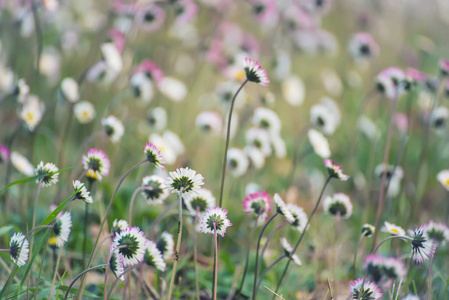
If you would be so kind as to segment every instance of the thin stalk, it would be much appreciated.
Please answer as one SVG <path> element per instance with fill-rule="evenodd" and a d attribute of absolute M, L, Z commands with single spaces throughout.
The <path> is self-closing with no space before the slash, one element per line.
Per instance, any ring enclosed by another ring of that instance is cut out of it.
<path fill-rule="evenodd" d="M 393 118 L 396 112 L 397 103 L 398 99 L 398 96 L 396 96 L 393 102 L 390 117 L 388 130 L 387 135 L 386 147 L 385 147 L 383 164 L 385 169 L 382 175 L 381 185 L 380 189 L 380 193 L 378 203 L 376 218 L 375 228 L 379 228 L 381 218 L 384 206 L 385 195 L 386 191 L 385 187 L 386 187 L 388 162 L 389 155 L 390 151 L 393 128 Z M 373 243 L 373 250 L 376 245 L 379 229 L 374 232 Z"/>
<path fill-rule="evenodd" d="M 105 272 L 104 281 L 104 299 L 106 300 L 107 290 L 107 278 L 108 270 L 110 265 L 110 261 L 116 250 L 117 251 L 119 249 L 128 247 L 126 246 L 128 245 L 123 245 L 115 247 L 111 250 L 107 260 Z"/>
<path fill-rule="evenodd" d="M 107 264 L 101 264 L 87 269 L 82 272 L 75 277 L 69 285 L 65 294 L 64 299 L 68 299 L 67 298 L 69 294 L 71 289 L 77 280 L 87 273 L 91 271 L 99 268 L 103 268 L 107 266 Z"/>
<path fill-rule="evenodd" d="M 93 256 L 95 256 L 98 250 L 105 241 L 106 241 L 113 236 L 113 233 L 108 234 L 100 243 L 99 241 L 98 248 L 97 246 L 95 253 L 94 251 Z"/>
<path fill-rule="evenodd" d="M 182 236 L 182 189 L 180 190 L 178 194 L 179 218 L 178 221 L 178 235 L 176 244 L 176 248 L 174 258 L 173 268 L 172 275 L 170 282 L 168 298 L 168 300 L 171 300 L 173 288 L 177 265 L 179 260 L 179 254 Z"/>
<path fill-rule="evenodd" d="M 271 239 L 274 233 L 286 225 L 289 224 L 288 221 L 284 221 L 284 222 L 280 224 L 275 228 L 271 231 L 267 237 L 266 243 L 265 244 L 262 250 L 261 254 L 261 258 L 263 258 L 265 250 L 266 250 Z"/>
<path fill-rule="evenodd" d="M 363 238 L 363 235 L 361 235 L 357 243 L 354 255 L 353 262 L 353 277 L 355 280 L 356 272 L 356 263 L 358 248 Z"/>
<path fill-rule="evenodd" d="M 431 300 L 432 300 L 433 297 L 432 292 L 433 274 L 432 270 L 433 268 L 434 259 L 435 255 L 430 258 L 428 273 L 428 299 Z"/>
<path fill-rule="evenodd" d="M 120 279 L 119 278 L 123 276 L 127 273 L 131 271 L 143 263 L 139 263 L 135 265 L 128 268 L 124 270 L 124 272 L 117 277 L 113 283 L 110 290 L 109 291 L 106 299 L 108 299 L 110 298 L 115 287 L 117 283 Z"/>
<path fill-rule="evenodd" d="M 132 210 L 135 198 L 138 192 L 144 190 L 153 190 L 153 187 L 139 186 L 134 192 L 131 199 L 129 209 L 128 219 L 128 223 L 131 224 L 132 220 Z"/>
<path fill-rule="evenodd" d="M 128 175 L 135 169 L 146 162 L 148 161 L 146 159 L 142 161 L 133 166 L 121 179 L 118 184 L 110 200 L 104 216 L 101 223 L 97 237 L 95 242 L 86 268 L 90 268 L 93 258 L 93 254 L 95 253 L 98 242 L 101 234 L 109 212 L 112 206 L 113 201 L 121 185 Z M 79 296 L 79 295 L 81 291 L 82 294 L 84 286 L 85 278 L 84 276 L 81 283 L 80 289 L 78 290 L 77 297 Z"/>
<path fill-rule="evenodd" d="M 256 287 L 256 291 L 258 290 L 263 279 L 267 272 L 272 268 L 284 258 L 287 257 L 285 254 L 284 255 L 280 257 L 266 268 L 260 276 L 259 275 L 258 282 Z"/>
<path fill-rule="evenodd" d="M 248 79 L 246 79 L 238 89 L 234 95 L 231 102 L 231 105 L 228 117 L 228 119 L 226 137 L 225 149 L 223 157 L 223 161 L 221 179 L 220 193 L 219 200 L 219 207 L 222 207 L 223 195 L 225 179 L 226 168 L 227 164 L 227 154 L 229 146 L 230 135 L 230 131 L 232 116 L 234 106 L 235 102 L 237 96 L 248 81 Z"/>
<path fill-rule="evenodd" d="M 134 295 L 133 300 L 137 300 L 138 299 L 141 286 L 143 277 L 144 277 L 144 272 L 145 264 L 142 264 L 140 269 L 140 273 L 138 279 L 136 289 L 136 291 Z"/>
<path fill-rule="evenodd" d="M 196 296 L 197 300 L 200 300 L 200 296 L 198 278 L 198 270 L 197 253 L 197 249 L 196 232 L 197 224 L 198 220 L 199 212 L 200 207 L 198 206 L 197 205 L 196 210 L 194 222 L 193 239 L 193 248 L 194 262 L 195 282 L 195 286 Z"/>
<path fill-rule="evenodd" d="M 62 252 L 62 249 L 59 249 L 59 252 L 55 268 L 54 274 L 50 291 L 49 296 L 47 300 L 51 300 L 52 293 L 56 282 L 56 279 L 58 272 L 59 265 Z"/>
<path fill-rule="evenodd" d="M 7 146 L 9 153 L 12 153 L 12 149 L 14 142 L 18 135 L 22 126 L 22 122 L 20 120 L 16 128 L 13 132 L 11 136 L 8 141 Z M 11 176 L 12 166 L 11 159 L 9 158 L 6 162 L 6 172 L 4 184 L 6 187 L 9 183 L 10 177 Z M 9 211 L 9 207 L 8 194 L 9 190 L 5 190 L 4 193 L 4 206 L 3 211 L 5 219 L 6 221 L 7 213 Z"/>
<path fill-rule="evenodd" d="M 299 246 L 312 219 L 315 213 L 318 208 L 325 190 L 327 186 L 332 178 L 333 177 L 329 176 L 326 181 L 321 192 L 316 204 L 311 214 L 310 215 L 302 233 L 291 254 L 292 255 L 294 254 Z M 275 293 L 277 293 L 280 287 L 289 267 L 291 260 L 292 259 L 289 259 L 284 269 L 276 288 Z"/>
<path fill-rule="evenodd" d="M 213 300 L 216 300 L 217 298 L 217 290 L 218 266 L 218 248 L 217 235 L 216 222 L 213 222 L 214 232 L 215 250 L 214 271 L 215 270 L 214 275 L 214 291 Z"/>
<path fill-rule="evenodd" d="M 89 208 L 89 203 L 86 202 L 85 205 L 84 223 L 83 232 L 83 252 L 81 264 L 83 269 L 85 268 L 85 264 L 87 247 L 88 224 Z M 95 182 L 91 179 L 88 180 L 88 185 L 87 189 L 92 195 L 92 190 L 93 182 Z"/>
<path fill-rule="evenodd" d="M 42 271 L 44 263 L 45 256 L 48 245 L 49 234 L 48 236 L 47 234 L 43 253 L 42 256 L 41 265 L 40 263 L 39 271 L 36 283 L 35 290 L 35 294 L 34 298 L 35 300 L 37 299 L 38 291 L 39 284 Z"/>
<path fill-rule="evenodd" d="M 261 239 L 265 230 L 267 227 L 271 222 L 279 213 L 277 211 L 265 224 L 260 233 L 257 244 L 256 253 L 255 269 L 254 278 L 253 288 L 252 295 L 252 299 L 255 299 L 256 295 L 256 289 L 258 270 L 258 265 L 259 251 Z"/>
<path fill-rule="evenodd" d="M 38 16 L 37 9 L 37 2 L 36 0 L 32 0 L 31 6 L 35 29 L 36 36 L 37 54 L 35 70 L 35 78 L 37 86 L 39 82 L 39 67 L 40 59 L 42 51 L 42 33 Z"/>
<path fill-rule="evenodd" d="M 150 230 L 150 237 L 153 237 L 155 232 L 156 225 L 165 217 L 167 212 L 178 204 L 176 201 L 168 206 L 160 213 L 152 224 Z"/>
<path fill-rule="evenodd" d="M 252 226 L 250 235 L 248 239 L 247 250 L 245 264 L 242 278 L 239 289 L 238 290 L 236 293 L 237 299 L 239 299 L 243 288 L 246 277 L 247 272 L 249 263 L 249 256 L 251 248 L 251 241 L 254 235 L 255 230 L 257 226 L 257 219 Z"/>

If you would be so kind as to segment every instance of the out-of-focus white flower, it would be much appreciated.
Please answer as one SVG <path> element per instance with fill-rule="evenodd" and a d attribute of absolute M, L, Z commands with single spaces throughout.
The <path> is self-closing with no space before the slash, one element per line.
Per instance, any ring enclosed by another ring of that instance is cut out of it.
<path fill-rule="evenodd" d="M 254 147 L 258 149 L 267 157 L 271 155 L 272 151 L 269 135 L 268 135 L 267 131 L 260 128 L 250 128 L 246 133 L 246 142 L 248 146 L 250 146 Z"/>
<path fill-rule="evenodd" d="M 103 56 L 104 59 L 108 67 L 112 70 L 117 73 L 121 71 L 123 67 L 123 64 L 121 56 L 114 43 L 110 42 L 111 43 L 106 43 L 102 44 L 101 48 Z"/>
<path fill-rule="evenodd" d="M 159 86 L 158 86 L 161 93 L 168 98 L 173 101 L 178 102 L 183 101 L 187 94 L 187 89 L 184 83 L 172 77 L 164 77 L 161 82 Z"/>
<path fill-rule="evenodd" d="M 290 74 L 291 64 L 291 60 L 290 56 L 287 52 L 283 50 L 279 50 L 276 55 L 274 59 L 273 65 L 274 65 L 273 75 L 279 80 L 285 80 Z"/>
<path fill-rule="evenodd" d="M 76 103 L 73 108 L 74 110 L 75 116 L 80 123 L 82 124 L 86 124 L 91 122 L 95 117 L 96 116 L 96 112 L 94 107 L 91 102 L 86 101 L 82 101 L 77 103 Z"/>
<path fill-rule="evenodd" d="M 228 150 L 227 157 L 227 164 L 230 171 L 233 176 L 241 176 L 245 174 L 248 168 L 249 164 L 249 163 L 248 159 L 243 151 L 239 149 L 235 148 L 232 148 Z"/>
<path fill-rule="evenodd" d="M 323 134 L 314 129 L 310 129 L 308 132 L 308 137 L 311 144 L 313 148 L 314 152 L 323 158 L 327 158 L 330 157 L 331 153 L 327 139 L 325 138 Z"/>
<path fill-rule="evenodd" d="M 20 172 L 26 176 L 33 176 L 34 174 L 34 168 L 32 164 L 22 155 L 14 151 L 13 151 L 10 156 L 11 162 L 14 167 Z"/>
<path fill-rule="evenodd" d="M 379 132 L 376 126 L 372 120 L 365 116 L 361 116 L 358 121 L 358 126 L 360 131 L 367 137 L 372 140 L 379 137 Z"/>
<path fill-rule="evenodd" d="M 154 89 L 152 81 L 148 78 L 146 74 L 142 72 L 138 72 L 131 77 L 130 82 L 130 87 L 133 94 L 135 98 L 142 100 L 144 103 L 148 103 L 153 99 L 154 95 Z"/>
<path fill-rule="evenodd" d="M 40 58 L 39 65 L 39 69 L 40 73 L 47 77 L 52 83 L 53 83 L 58 80 L 60 74 L 61 58 L 59 54 L 56 49 L 52 48 L 48 48 L 50 49 L 45 49 Z"/>
<path fill-rule="evenodd" d="M 167 130 L 163 132 L 163 135 L 164 139 L 168 142 L 175 151 L 177 155 L 180 155 L 184 153 L 185 152 L 185 148 L 181 140 L 177 134 L 171 131 Z"/>
<path fill-rule="evenodd" d="M 196 121 L 196 126 L 202 130 L 209 133 L 209 132 L 218 135 L 221 133 L 222 129 L 222 121 L 220 115 L 212 111 L 203 111 L 197 116 Z"/>
<path fill-rule="evenodd" d="M 256 169 L 260 169 L 264 166 L 265 162 L 265 156 L 263 152 L 258 148 L 254 146 L 246 146 L 244 149 L 245 154 L 246 154 L 250 161 L 252 166 Z"/>
<path fill-rule="evenodd" d="M 147 119 L 149 124 L 151 128 L 152 129 L 156 131 L 161 131 L 165 129 L 167 125 L 167 113 L 165 109 L 161 107 L 157 107 L 149 110 L 147 114 Z"/>
<path fill-rule="evenodd" d="M 38 125 L 42 118 L 44 111 L 44 105 L 40 101 L 38 97 L 31 94 L 27 96 L 22 108 L 19 112 L 19 116 L 21 120 L 25 123 L 27 127 L 30 131 L 34 131 L 35 127 Z"/>
<path fill-rule="evenodd" d="M 311 111 L 311 122 L 316 126 L 321 129 L 324 133 L 330 135 L 334 133 L 336 129 L 340 122 L 341 118 L 339 109 L 336 103 L 332 99 L 325 97 L 321 98 L 321 103 L 312 106 Z"/>
<path fill-rule="evenodd" d="M 321 72 L 321 78 L 324 86 L 327 92 L 333 96 L 336 97 L 340 96 L 343 88 L 341 80 L 338 74 L 332 69 L 326 69 Z"/>
<path fill-rule="evenodd" d="M 12 89 L 14 84 L 14 74 L 11 69 L 8 68 L 3 66 L 0 63 L 0 90 L 3 91 L 8 91 Z"/>
<path fill-rule="evenodd" d="M 160 151 L 166 162 L 166 163 L 171 165 L 174 164 L 177 158 L 177 152 L 169 142 L 163 137 L 158 134 L 153 134 L 149 136 L 149 141 L 151 141 L 151 143 L 155 144 Z"/>
<path fill-rule="evenodd" d="M 273 110 L 264 107 L 260 107 L 255 109 L 252 121 L 253 124 L 267 131 L 270 135 L 271 136 L 277 136 L 280 134 L 281 128 L 281 122 L 278 116 Z"/>
<path fill-rule="evenodd" d="M 114 116 L 111 115 L 106 118 L 102 118 L 102 124 L 105 131 L 113 143 L 115 143 L 119 142 L 122 137 L 124 133 L 124 128 L 123 124 L 119 119 Z"/>
<path fill-rule="evenodd" d="M 293 75 L 289 77 L 282 83 L 282 92 L 283 96 L 285 99 L 290 105 L 297 106 L 301 105 L 303 103 L 305 96 L 305 86 L 303 82 L 299 77 Z"/>
<path fill-rule="evenodd" d="M 61 93 L 65 100 L 66 100 L 73 103 L 79 100 L 79 94 L 78 83 L 72 78 L 65 78 L 61 83 L 60 89 Z"/>

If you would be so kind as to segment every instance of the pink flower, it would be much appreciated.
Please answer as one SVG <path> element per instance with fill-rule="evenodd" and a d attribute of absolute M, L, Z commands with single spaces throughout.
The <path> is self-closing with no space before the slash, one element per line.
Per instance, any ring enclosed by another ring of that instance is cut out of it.
<path fill-rule="evenodd" d="M 164 77 L 164 73 L 163 72 L 153 61 L 146 59 L 140 64 L 134 68 L 133 73 L 134 74 L 141 72 L 145 73 L 147 75 L 152 79 L 158 84 L 161 82 Z"/>

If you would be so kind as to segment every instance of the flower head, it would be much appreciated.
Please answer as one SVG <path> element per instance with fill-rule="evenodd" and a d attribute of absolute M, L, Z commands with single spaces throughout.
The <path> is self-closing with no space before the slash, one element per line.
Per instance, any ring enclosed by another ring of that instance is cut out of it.
<path fill-rule="evenodd" d="M 264 86 L 268 86 L 269 81 L 267 73 L 262 67 L 259 63 L 259 62 L 247 57 L 244 61 L 244 68 L 246 75 L 248 81 L 254 82 Z"/>
<path fill-rule="evenodd" d="M 114 233 L 119 233 L 123 230 L 124 230 L 129 227 L 129 225 L 127 221 L 122 219 L 115 219 L 112 225 L 111 232 L 111 233 L 116 234 Z"/>
<path fill-rule="evenodd" d="M 352 298 L 352 299 L 369 300 L 375 300 L 380 299 L 383 295 L 380 290 L 375 283 L 369 281 L 363 278 L 360 278 L 350 283 L 350 288 L 349 288 Z"/>
<path fill-rule="evenodd" d="M 21 233 L 15 233 L 11 238 L 9 245 L 9 250 L 11 258 L 15 264 L 20 267 L 21 266 L 25 264 L 28 259 L 29 249 L 28 250 L 29 243 L 25 236 Z"/>
<path fill-rule="evenodd" d="M 227 165 L 232 175 L 236 177 L 244 175 L 247 171 L 249 164 L 248 158 L 242 150 L 236 148 L 232 148 L 228 150 L 227 159 Z"/>
<path fill-rule="evenodd" d="M 94 106 L 90 102 L 86 101 L 82 101 L 77 103 L 76 103 L 73 108 L 75 116 L 80 123 L 82 124 L 86 124 L 90 122 L 94 119 L 96 114 Z"/>
<path fill-rule="evenodd" d="M 180 168 L 174 172 L 170 172 L 165 184 L 168 189 L 173 193 L 177 193 L 181 192 L 185 195 L 197 193 L 200 189 L 203 184 L 203 176 L 195 173 L 197 172 L 189 168 Z"/>
<path fill-rule="evenodd" d="M 424 227 L 424 236 L 431 241 L 436 244 L 440 246 L 444 246 L 448 241 L 449 243 L 449 228 L 446 224 L 442 223 L 436 223 L 432 221 L 429 221 Z"/>
<path fill-rule="evenodd" d="M 270 137 L 267 131 L 263 129 L 255 127 L 249 129 L 246 133 L 246 142 L 248 146 L 253 147 L 261 151 L 265 158 L 266 157 L 270 156 L 272 154 L 272 150 Z"/>
<path fill-rule="evenodd" d="M 287 208 L 291 213 L 294 219 L 294 220 L 291 224 L 294 228 L 300 232 L 302 232 L 306 229 L 306 225 L 308 221 L 308 219 L 307 215 L 302 208 L 296 205 L 289 203 L 286 206 Z"/>
<path fill-rule="evenodd" d="M 53 230 L 55 234 L 56 240 L 56 244 L 59 248 L 63 246 L 65 242 L 67 242 L 70 234 L 72 225 L 72 221 L 71 216 L 69 212 L 65 212 L 61 217 L 58 217 L 53 225 Z"/>
<path fill-rule="evenodd" d="M 143 261 L 144 257 L 145 249 L 145 245 L 146 239 L 144 233 L 137 227 L 129 227 L 119 232 L 121 233 L 116 233 L 112 243 L 113 249 L 123 257 L 123 261 L 124 267 L 136 265 L 138 263 Z M 122 248 L 117 248 L 121 246 L 126 246 Z"/>
<path fill-rule="evenodd" d="M 164 200 L 166 200 L 170 194 L 166 188 L 164 182 L 163 178 L 157 175 L 153 175 L 149 176 L 145 176 L 142 180 L 142 184 L 141 187 L 143 188 L 141 193 L 146 199 L 148 204 L 151 205 L 162 204 Z"/>
<path fill-rule="evenodd" d="M 324 208 L 324 211 L 335 216 L 338 215 L 343 218 L 349 218 L 352 214 L 352 204 L 348 195 L 341 193 L 337 193 L 332 196 L 327 196 L 324 200 L 323 204 Z"/>
<path fill-rule="evenodd" d="M 201 219 L 200 232 L 214 234 L 214 227 L 213 223 L 217 224 L 216 225 L 216 229 L 218 235 L 219 233 L 223 238 L 226 231 L 227 227 L 232 226 L 227 216 L 228 211 L 223 209 L 219 207 L 215 207 L 207 210 L 203 215 Z"/>
<path fill-rule="evenodd" d="M 287 239 L 283 237 L 283 238 L 280 239 L 281 245 L 284 251 L 285 256 L 290 257 L 294 263 L 295 263 L 300 266 L 302 263 L 298 256 L 296 254 L 292 254 L 293 250 L 294 250 L 287 240 Z"/>
<path fill-rule="evenodd" d="M 154 164 L 157 169 L 163 170 L 164 168 L 163 164 L 165 164 L 165 162 L 160 150 L 159 150 L 157 146 L 149 142 L 147 142 L 143 150 L 147 159 L 150 163 Z"/>
<path fill-rule="evenodd" d="M 103 176 L 108 176 L 110 168 L 110 161 L 107 156 L 102 150 L 93 148 L 88 151 L 87 155 L 82 155 L 82 163 L 85 170 L 87 170 L 86 176 L 90 178 L 97 179 L 100 181 L 102 180 Z"/>
<path fill-rule="evenodd" d="M 78 199 L 86 202 L 87 203 L 91 203 L 93 202 L 92 197 L 87 189 L 85 185 L 78 180 L 74 180 L 76 181 L 73 181 L 73 187 L 75 192 L 78 191 L 76 195 L 75 194 L 75 199 Z"/>
<path fill-rule="evenodd" d="M 287 207 L 287 206 L 281 197 L 277 194 L 275 194 L 273 198 L 275 202 L 277 212 L 284 216 L 285 219 L 291 224 L 296 221 L 292 213 Z"/>
<path fill-rule="evenodd" d="M 362 235 L 368 238 L 370 238 L 375 231 L 375 227 L 369 224 L 364 224 L 361 231 Z"/>
<path fill-rule="evenodd" d="M 437 175 L 437 180 L 442 184 L 445 189 L 449 191 L 449 170 L 441 170 Z"/>
<path fill-rule="evenodd" d="M 112 271 L 116 278 L 118 278 L 122 281 L 124 281 L 124 274 L 123 276 L 124 271 L 123 256 L 116 252 L 117 253 L 112 254 L 112 255 L 109 262 L 109 267 L 111 271 Z M 111 251 L 114 249 L 111 244 Z"/>
<path fill-rule="evenodd" d="M 24 122 L 30 132 L 34 131 L 34 130 L 41 120 L 43 116 L 44 112 L 44 106 L 37 96 L 33 95 L 28 95 L 20 111 L 19 110 L 19 115 L 20 119 Z"/>
<path fill-rule="evenodd" d="M 190 195 L 186 195 L 184 198 L 185 203 L 187 208 L 190 212 L 191 214 L 195 215 L 197 209 L 200 214 L 204 213 L 209 209 L 213 208 L 215 206 L 216 200 L 212 193 L 209 190 L 202 188 L 196 194 Z"/>
<path fill-rule="evenodd" d="M 12 165 L 20 172 L 26 176 L 33 176 L 34 174 L 34 169 L 33 165 L 29 162 L 27 158 L 26 158 L 22 155 L 14 151 L 13 150 L 10 157 Z"/>
<path fill-rule="evenodd" d="M 349 51 L 355 60 L 368 59 L 374 56 L 377 56 L 379 52 L 379 47 L 373 38 L 369 33 L 359 32 L 354 35 L 349 44 Z"/>
<path fill-rule="evenodd" d="M 166 267 L 166 264 L 164 260 L 161 252 L 153 241 L 146 240 L 145 243 L 145 249 L 144 260 L 147 265 L 152 266 L 161 271 L 165 271 Z"/>
<path fill-rule="evenodd" d="M 212 133 L 216 135 L 217 135 L 221 134 L 222 130 L 222 121 L 220 115 L 215 112 L 211 111 L 204 111 L 199 114 L 198 115 L 195 122 L 197 127 L 203 131 L 207 133 Z"/>
<path fill-rule="evenodd" d="M 393 235 L 401 236 L 405 236 L 405 230 L 402 228 L 386 221 L 385 220 L 384 225 L 381 230 L 381 231 L 389 233 Z"/>
<path fill-rule="evenodd" d="M 310 111 L 311 121 L 316 127 L 323 131 L 326 135 L 330 135 L 334 133 L 341 120 L 340 110 L 334 100 L 331 99 L 324 96 L 318 104 L 312 106 Z"/>
<path fill-rule="evenodd" d="M 113 143 L 115 143 L 119 142 L 122 137 L 124 133 L 124 128 L 123 124 L 119 119 L 112 115 L 111 115 L 106 118 L 102 118 L 102 124 L 105 131 Z"/>
<path fill-rule="evenodd" d="M 325 138 L 323 134 L 318 131 L 314 129 L 310 129 L 308 132 L 308 137 L 313 149 L 315 153 L 323 158 L 327 158 L 330 157 L 331 153 L 329 146 L 328 140 Z"/>
<path fill-rule="evenodd" d="M 331 160 L 329 159 L 325 159 L 324 162 L 325 167 L 328 169 L 329 176 L 336 178 L 340 180 L 345 181 L 349 179 L 349 176 L 344 174 L 343 175 L 342 167 Z"/>
<path fill-rule="evenodd" d="M 174 242 L 173 235 L 165 231 L 164 231 L 157 241 L 156 244 L 157 248 L 159 249 L 162 254 L 163 258 L 166 260 L 171 258 L 174 252 Z"/>
<path fill-rule="evenodd" d="M 264 191 L 260 192 L 258 192 L 250 194 L 246 196 L 245 197 L 243 201 L 243 211 L 246 213 L 251 213 L 255 215 L 256 216 L 262 216 L 262 219 L 266 219 L 268 217 L 267 213 L 271 212 L 271 207 L 269 198 L 268 194 Z"/>
<path fill-rule="evenodd" d="M 416 263 L 421 263 L 427 261 L 431 256 L 432 258 L 436 249 L 436 244 L 427 238 L 424 234 L 425 225 L 421 225 L 420 228 L 416 227 L 411 242 L 411 250 L 412 258 L 414 258 Z"/>
<path fill-rule="evenodd" d="M 273 110 L 264 107 L 260 107 L 255 109 L 254 114 L 252 121 L 253 124 L 267 131 L 268 131 L 271 136 L 277 136 L 280 134 L 281 128 L 281 121 L 279 117 Z"/>
<path fill-rule="evenodd" d="M 41 176 L 41 177 L 37 179 L 36 183 L 38 183 L 42 180 L 42 187 L 48 187 L 58 182 L 59 180 L 59 173 L 54 173 L 59 171 L 59 169 L 52 163 L 46 163 L 45 166 L 42 160 L 38 166 L 37 166 L 35 170 L 35 174 Z"/>
<path fill-rule="evenodd" d="M 78 101 L 79 99 L 79 90 L 78 83 L 72 78 L 65 78 L 61 83 L 60 90 L 63 97 L 66 100 L 73 103 Z"/>

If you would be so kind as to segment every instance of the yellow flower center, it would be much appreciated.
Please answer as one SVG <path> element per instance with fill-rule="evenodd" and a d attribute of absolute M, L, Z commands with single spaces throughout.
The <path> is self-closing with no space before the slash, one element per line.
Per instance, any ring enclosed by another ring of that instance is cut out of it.
<path fill-rule="evenodd" d="M 25 119 L 27 123 L 30 122 L 32 122 L 34 119 L 34 114 L 31 112 L 27 112 L 25 115 Z"/>
<path fill-rule="evenodd" d="M 89 115 L 88 111 L 83 111 L 82 114 L 83 117 L 85 118 L 89 117 Z"/>
<path fill-rule="evenodd" d="M 445 184 L 449 186 L 449 179 L 448 177 L 445 181 Z"/>
<path fill-rule="evenodd" d="M 389 229 L 392 231 L 390 232 L 396 233 L 396 234 L 400 232 L 396 229 L 394 228 Z"/>
<path fill-rule="evenodd" d="M 245 79 L 246 77 L 246 73 L 242 70 L 241 70 L 237 72 L 235 76 L 238 81 L 241 81 Z"/>

